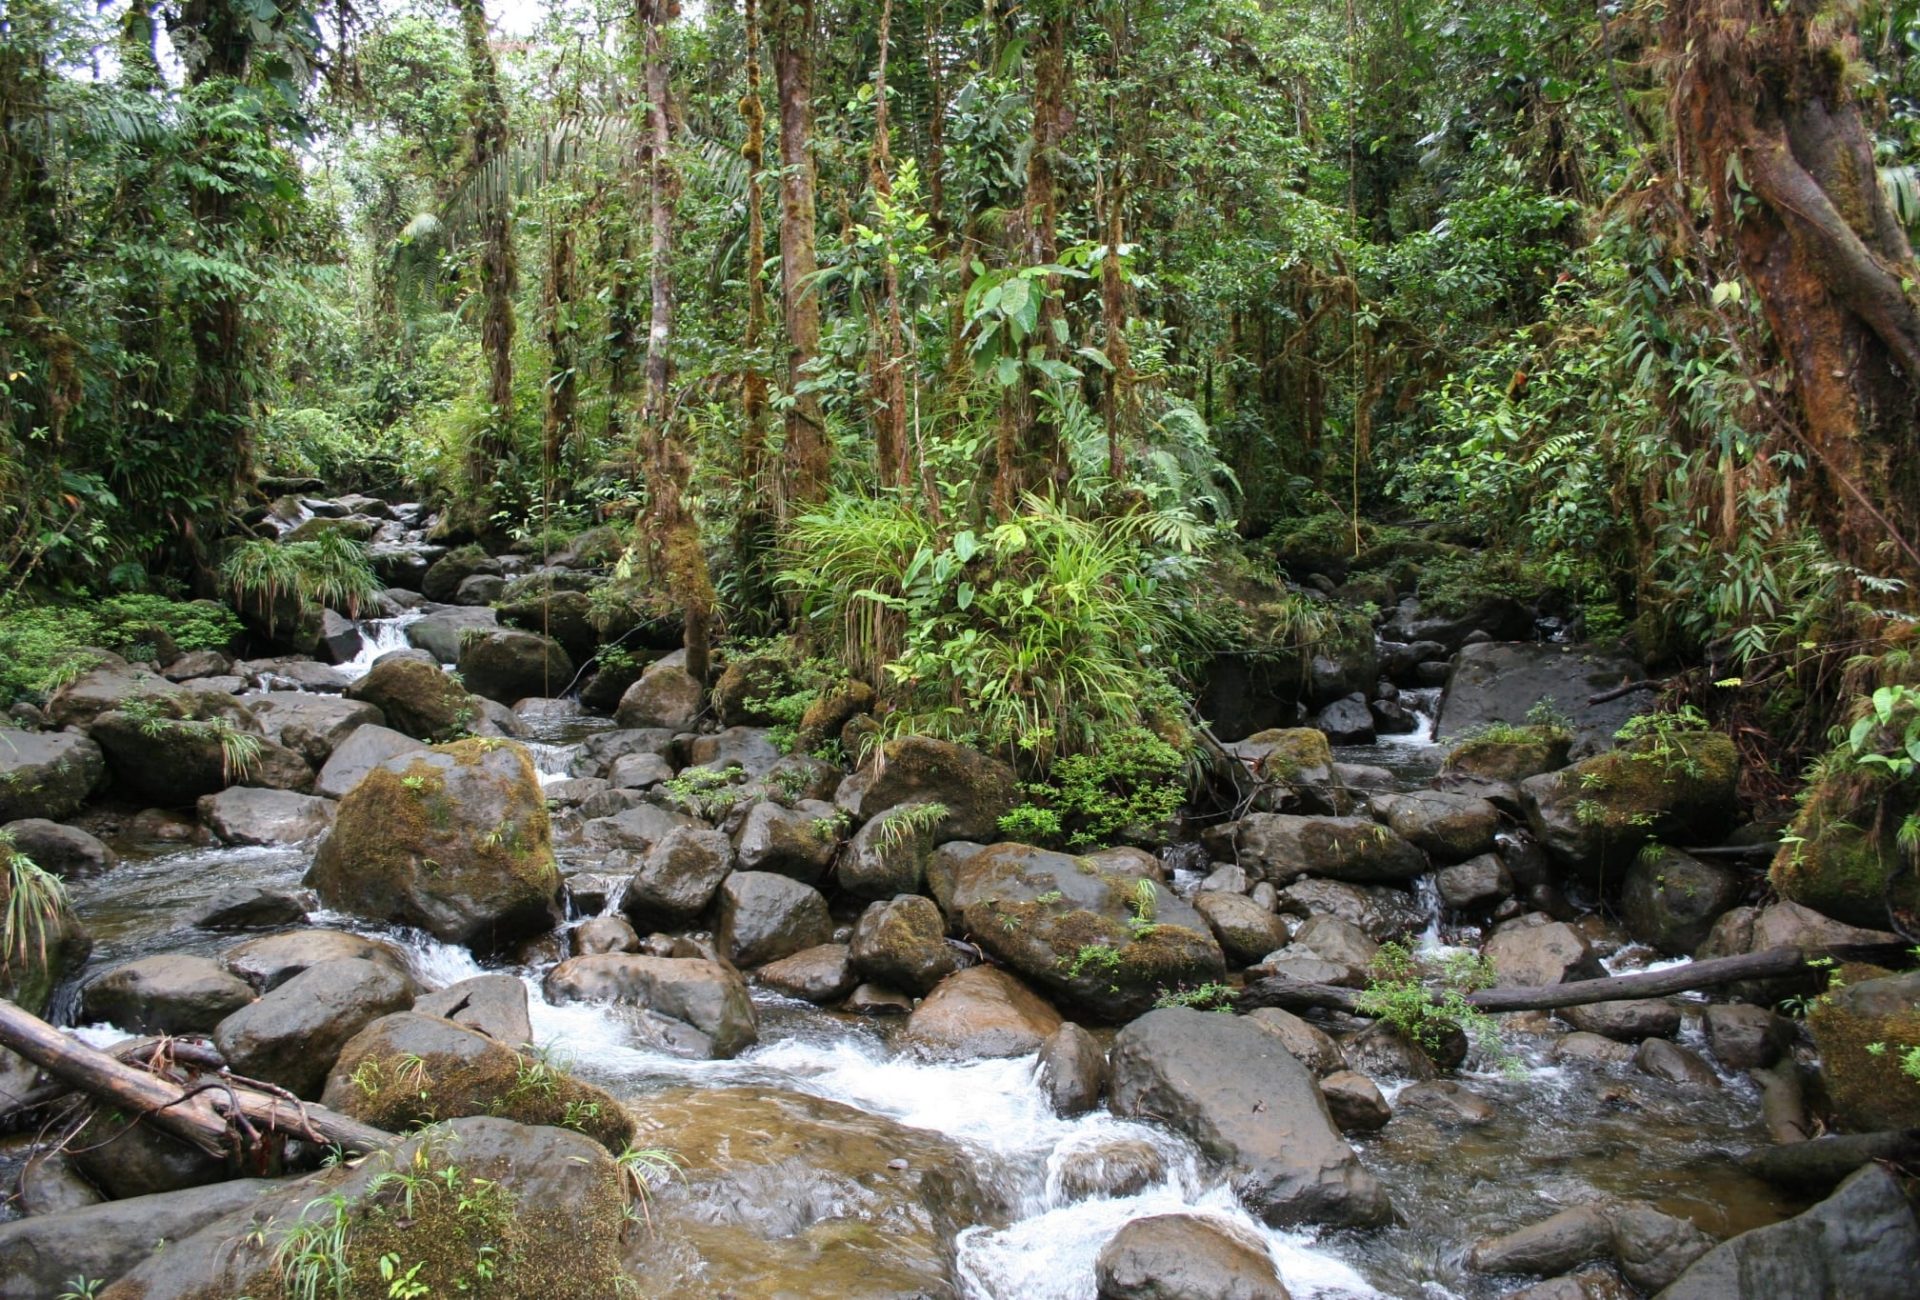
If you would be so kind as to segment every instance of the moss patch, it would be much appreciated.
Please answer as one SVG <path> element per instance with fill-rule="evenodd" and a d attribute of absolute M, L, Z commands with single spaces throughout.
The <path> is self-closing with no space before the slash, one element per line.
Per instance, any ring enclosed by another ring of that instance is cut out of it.
<path fill-rule="evenodd" d="M 1897 792 L 1855 773 L 1826 777 L 1811 785 L 1770 869 L 1770 881 L 1781 896 L 1847 923 L 1873 929 L 1887 929 L 1889 904 L 1910 910 L 1920 908 L 1920 884 L 1913 873 L 1900 873 L 1900 849 L 1896 841 L 1897 827 L 1908 811 Z"/>
<path fill-rule="evenodd" d="M 1875 1131 L 1920 1126 L 1920 1082 L 1902 1073 L 1900 1055 L 1907 1047 L 1920 1046 L 1920 972 L 1891 977 L 1871 967 L 1846 967 L 1839 973 L 1844 985 L 1830 992 L 1810 1013 L 1807 1023 L 1820 1052 L 1827 1091 L 1840 1126 L 1855 1131 Z"/>

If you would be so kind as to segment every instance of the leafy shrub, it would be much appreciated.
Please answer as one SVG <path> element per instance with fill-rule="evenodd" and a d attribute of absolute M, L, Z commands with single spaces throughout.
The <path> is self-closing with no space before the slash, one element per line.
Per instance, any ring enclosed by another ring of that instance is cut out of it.
<path fill-rule="evenodd" d="M 1444 616 L 1467 613 L 1491 597 L 1506 597 L 1533 604 L 1557 585 L 1543 567 L 1509 550 L 1486 550 L 1465 556 L 1436 558 L 1423 565 L 1417 590 L 1425 610 Z"/>
<path fill-rule="evenodd" d="M 240 607 L 253 609 L 272 629 L 289 613 L 296 620 L 320 609 L 334 609 L 353 617 L 377 596 L 382 587 L 372 568 L 364 544 L 336 532 L 324 532 L 312 540 L 286 543 L 254 538 L 236 546 L 222 565 L 222 575 Z"/>
<path fill-rule="evenodd" d="M 1176 814 L 1185 798 L 1184 758 L 1174 746 L 1145 728 L 1131 727 L 1103 738 L 1097 751 L 1062 756 L 1052 766 L 1045 780 L 1027 784 L 1028 800 L 1000 820 L 1001 831 L 1017 837 L 1026 835 L 1043 844 L 1063 842 L 1075 848 L 1107 844 L 1130 830 L 1143 830 L 1162 824 Z"/>
<path fill-rule="evenodd" d="M 1511 1072 L 1519 1064 L 1505 1048 L 1495 1021 L 1466 1000 L 1469 993 L 1492 986 L 1496 977 L 1488 960 L 1474 953 L 1451 953 L 1443 963 L 1437 982 L 1425 978 L 1414 952 L 1399 940 L 1381 944 L 1369 966 L 1368 983 L 1356 1004 L 1357 1013 L 1388 1023 L 1425 1051 L 1437 1051 L 1455 1030 L 1464 1032 L 1472 1043 Z"/>
<path fill-rule="evenodd" d="M 111 649 L 135 660 L 151 656 L 150 629 L 160 629 L 182 650 L 225 647 L 242 630 L 238 619 L 227 608 L 209 601 L 181 602 L 150 593 L 116 595 L 91 604 L 55 605 L 19 605 L 0 613 L 0 700 L 47 696 L 94 664 L 89 648 Z"/>

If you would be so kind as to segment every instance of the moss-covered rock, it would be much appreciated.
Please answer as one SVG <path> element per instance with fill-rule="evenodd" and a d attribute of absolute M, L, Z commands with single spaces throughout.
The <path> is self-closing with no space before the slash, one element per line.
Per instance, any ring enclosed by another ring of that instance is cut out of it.
<path fill-rule="evenodd" d="M 557 902 L 561 881 L 551 845 L 549 821 L 539 781 L 525 748 L 511 742 L 476 738 L 400 755 L 381 763 L 342 799 L 333 827 L 321 844 L 307 881 L 329 906 L 366 918 L 417 926 L 444 940 L 492 950 L 551 928 L 560 918 Z"/>
<path fill-rule="evenodd" d="M 1728 867 L 1703 861 L 1671 847 L 1652 845 L 1638 854 L 1626 873 L 1621 900 L 1621 914 L 1632 937 L 1670 956 L 1689 955 L 1707 938 L 1715 921 L 1738 902 L 1744 884 L 1739 875 Z"/>
<path fill-rule="evenodd" d="M 1222 978 L 1225 959 L 1206 922 L 1191 906 L 1145 874 L 1116 858 L 1075 857 L 1017 844 L 1002 844 L 973 855 L 959 865 L 947 910 L 950 921 L 993 956 L 1033 984 L 1098 1021 L 1118 1024 L 1142 1013 L 1165 991 Z"/>
<path fill-rule="evenodd" d="M 828 741 L 838 739 L 848 722 L 857 717 L 871 712 L 876 699 L 874 689 L 864 681 L 848 680 L 833 685 L 820 692 L 805 708 L 796 734 L 795 749 L 809 753 Z"/>
<path fill-rule="evenodd" d="M 903 895 L 887 901 L 873 903 L 861 915 L 849 943 L 852 962 L 863 977 L 920 997 L 930 993 L 936 984 L 959 968 L 959 959 L 946 942 L 944 918 L 932 900 L 916 895 Z"/>
<path fill-rule="evenodd" d="M 563 695 L 574 679 L 574 665 L 559 641 L 534 631 L 503 629 L 470 637 L 463 643 L 458 661 L 462 682 L 476 695 L 509 706 L 524 698 Z"/>
<path fill-rule="evenodd" d="M 1256 766 L 1256 773 L 1264 780 L 1291 784 L 1327 782 L 1331 777 L 1333 758 L 1327 735 L 1317 728 L 1281 728 L 1259 732 L 1238 744 L 1242 751 L 1265 746 Z"/>
<path fill-rule="evenodd" d="M 1920 1127 L 1920 1082 L 1902 1069 L 1903 1053 L 1920 1045 L 1920 971 L 1888 976 L 1869 968 L 1843 968 L 1844 986 L 1832 989 L 1808 1016 L 1807 1023 L 1820 1052 L 1827 1092 L 1840 1126 L 1855 1131 L 1876 1131 Z"/>
<path fill-rule="evenodd" d="M 326 1079 L 322 1104 L 375 1126 L 397 1132 L 464 1116 L 492 1116 L 520 1123 L 573 1129 L 618 1154 L 633 1137 L 634 1121 L 618 1101 L 605 1091 L 576 1079 L 548 1061 L 499 1042 L 476 1029 L 447 1020 L 414 1012 L 399 1012 L 376 1019 L 346 1042 Z"/>
<path fill-rule="evenodd" d="M 1518 783 L 1534 776 L 1560 769 L 1568 763 L 1573 738 L 1568 733 L 1541 727 L 1504 728 L 1498 734 L 1472 737 L 1463 740 L 1448 753 L 1444 766 L 1447 771 L 1490 780 Z"/>
<path fill-rule="evenodd" d="M 426 1289 L 417 1294 L 447 1296 L 477 1291 L 501 1300 L 550 1300 L 562 1296 L 614 1297 L 626 1290 L 620 1263 L 628 1202 L 626 1176 L 603 1146 L 577 1133 L 477 1116 L 434 1127 L 393 1150 L 286 1185 L 156 1253 L 101 1293 L 103 1300 L 222 1300 L 279 1295 L 288 1287 L 287 1261 L 307 1270 L 319 1293 L 348 1300 L 387 1300 L 395 1294 L 380 1265 Z"/>
<path fill-rule="evenodd" d="M 864 822 L 897 805 L 912 802 L 944 804 L 948 812 L 933 832 L 936 843 L 957 839 L 988 840 L 997 835 L 999 819 L 1013 809 L 1018 799 L 1018 780 L 1009 765 L 961 744 L 926 736 L 910 735 L 888 741 L 866 766 L 849 781 L 838 801 Z"/>
<path fill-rule="evenodd" d="M 1913 808 L 1910 794 L 1854 774 L 1827 777 L 1810 786 L 1771 866 L 1770 881 L 1781 896 L 1848 923 L 1869 928 L 1886 928 L 1890 908 L 1920 916 L 1920 874 L 1904 867 L 1903 852 L 1897 843 L 1897 828 Z"/>
<path fill-rule="evenodd" d="M 433 742 L 449 741 L 467 733 L 479 715 L 478 707 L 461 684 L 436 665 L 409 658 L 391 658 L 379 664 L 345 692 L 348 698 L 372 703 L 384 713 L 391 728 L 413 738 Z"/>
<path fill-rule="evenodd" d="M 1737 813 L 1738 757 L 1730 738 L 1719 732 L 1686 732 L 1664 737 L 1652 736 L 1583 760 L 1569 768 L 1530 778 L 1521 784 L 1522 801 L 1535 836 L 1562 864 L 1591 881 L 1617 880 L 1643 846 L 1653 840 L 1696 844 L 1724 831 Z"/>

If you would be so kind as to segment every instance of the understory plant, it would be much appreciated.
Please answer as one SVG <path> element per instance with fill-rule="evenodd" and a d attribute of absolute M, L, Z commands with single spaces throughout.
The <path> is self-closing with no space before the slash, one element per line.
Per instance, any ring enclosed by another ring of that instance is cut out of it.
<path fill-rule="evenodd" d="M 1448 953 L 1435 973 L 1423 970 L 1416 953 L 1401 941 L 1389 941 L 1380 945 L 1369 965 L 1368 981 L 1356 1004 L 1357 1013 L 1389 1024 L 1426 1052 L 1438 1052 L 1453 1033 L 1464 1032 L 1472 1045 L 1510 1074 L 1519 1068 L 1519 1062 L 1506 1047 L 1494 1020 L 1467 1001 L 1469 994 L 1492 986 L 1496 977 L 1490 963 L 1478 954 L 1467 952 Z"/>
<path fill-rule="evenodd" d="M 222 576 L 238 606 L 258 614 L 273 631 L 284 618 L 297 621 L 322 609 L 332 609 L 357 618 L 361 607 L 371 603 L 382 588 L 363 544 L 340 533 L 326 532 L 311 540 L 292 542 L 253 539 L 240 543 L 230 552 L 222 567 Z"/>
<path fill-rule="evenodd" d="M 1106 846 L 1129 833 L 1149 836 L 1177 813 L 1186 796 L 1185 758 L 1177 748 L 1143 726 L 1128 726 L 1101 738 L 1093 751 L 1062 756 L 1053 763 L 1044 778 L 1025 784 L 1026 800 L 999 821 L 1003 832 L 1044 845 L 1061 844 L 1075 848 Z"/>

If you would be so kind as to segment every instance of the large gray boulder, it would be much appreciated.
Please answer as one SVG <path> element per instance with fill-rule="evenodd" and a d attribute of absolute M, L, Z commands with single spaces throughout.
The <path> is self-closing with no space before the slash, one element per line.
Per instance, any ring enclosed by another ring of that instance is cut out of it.
<path fill-rule="evenodd" d="M 652 1018 L 674 1022 L 655 1041 L 678 1054 L 710 1058 L 730 1058 L 757 1041 L 757 1025 L 747 987 L 736 971 L 701 958 L 664 958 L 622 953 L 572 958 L 557 965 L 543 984 L 547 997 L 554 1002 L 604 1002 L 639 1008 Z"/>
<path fill-rule="evenodd" d="M 272 1181 L 247 1179 L 96 1204 L 55 1214 L 39 1215 L 0 1226 L 0 1300 L 48 1300 L 69 1292 L 74 1277 L 111 1282 L 175 1241 L 191 1236 L 209 1223 L 247 1207 L 277 1186 Z"/>
<path fill-rule="evenodd" d="M 1496 641 L 1464 646 L 1454 658 L 1436 722 L 1435 740 L 1448 744 L 1495 723 L 1524 726 L 1535 709 L 1544 703 L 1571 721 L 1576 758 L 1613 746 L 1615 733 L 1632 715 L 1644 711 L 1652 696 L 1644 692 L 1626 694 L 1609 701 L 1590 703 L 1591 697 L 1645 676 L 1638 662 L 1628 656 L 1583 645 Z"/>
<path fill-rule="evenodd" d="M 960 1060 L 1020 1056 L 1035 1052 L 1063 1025 L 1056 1010 L 1003 970 L 979 965 L 951 974 L 939 982 L 908 1018 L 902 1040 L 935 1056 Z"/>
<path fill-rule="evenodd" d="M 639 925 L 680 924 L 696 919 L 707 910 L 718 888 L 734 868 L 734 851 L 730 839 L 719 831 L 689 824 L 674 826 L 647 851 L 632 876 L 621 906 Z"/>
<path fill-rule="evenodd" d="M 408 962 L 402 950 L 389 943 L 337 930 L 305 929 L 248 940 L 222 953 L 221 961 L 225 968 L 260 992 L 269 992 L 316 964 L 342 959 L 355 959 L 380 963 L 395 971 L 408 972 Z"/>
<path fill-rule="evenodd" d="M 330 907 L 373 920 L 417 926 L 443 940 L 493 950 L 558 924 L 561 880 L 552 848 L 544 797 L 527 751 L 511 742 L 474 739 L 397 756 L 380 765 L 342 799 L 332 828 L 322 842 L 306 881 Z"/>
<path fill-rule="evenodd" d="M 473 693 L 509 706 L 524 698 L 557 696 L 564 693 L 572 683 L 575 668 L 565 649 L 555 640 L 535 632 L 516 630 L 497 630 L 466 638 L 457 661 L 462 683 Z"/>
<path fill-rule="evenodd" d="M 1120 1031 L 1111 1050 L 1110 1106 L 1116 1115 L 1153 1119 L 1177 1129 L 1228 1170 L 1237 1194 L 1250 1210 L 1275 1226 L 1305 1223 L 1371 1227 L 1387 1222 L 1393 1213 L 1387 1196 L 1337 1130 L 1315 1079 L 1273 1034 L 1241 1018 L 1184 1008 L 1152 1010 Z"/>
<path fill-rule="evenodd" d="M 59 820 L 77 811 L 105 777 L 105 759 L 97 743 L 77 732 L 35 732 L 0 729 L 0 823 L 32 818 Z"/>
<path fill-rule="evenodd" d="M 139 959 L 109 970 L 92 980 L 82 992 L 82 1009 L 87 1020 L 108 1022 L 128 1032 L 182 1034 L 212 1031 L 224 1018 L 253 1001 L 253 990 L 212 958 L 186 955 L 163 955 Z"/>
<path fill-rule="evenodd" d="M 1920 1272 L 1920 1226 L 1896 1176 L 1880 1165 L 1871 1165 L 1850 1176 L 1831 1197 L 1795 1218 L 1740 1234 L 1705 1254 L 1659 1295 L 1658 1300 L 1869 1300 L 1909 1300 Z"/>
<path fill-rule="evenodd" d="M 737 966 L 751 968 L 829 941 L 834 930 L 824 896 L 810 886 L 786 876 L 763 872 L 736 871 L 721 885 L 715 939 L 721 951 Z"/>
<path fill-rule="evenodd" d="M 237 786 L 200 798 L 197 811 L 203 824 L 228 845 L 260 845 L 293 844 L 317 837 L 330 827 L 335 805 L 331 800 L 290 791 Z"/>
<path fill-rule="evenodd" d="M 749 809 L 735 837 L 734 847 L 741 870 L 786 875 L 811 886 L 821 882 L 839 847 L 842 819 L 831 804 L 804 802 L 791 809 L 766 800 Z"/>
<path fill-rule="evenodd" d="M 381 710 L 392 730 L 425 742 L 447 742 L 470 732 L 483 715 L 478 704 L 461 684 L 439 667 L 413 657 L 383 657 L 365 676 L 346 689 L 348 699 L 370 703 Z"/>
<path fill-rule="evenodd" d="M 319 963 L 221 1021 L 214 1030 L 214 1042 L 229 1065 L 241 1074 L 278 1085 L 305 1099 L 317 1101 L 333 1061 L 344 1044 L 375 1018 L 410 1007 L 419 988 L 409 976 L 375 962 L 347 959 Z"/>
<path fill-rule="evenodd" d="M 927 864 L 934 850 L 933 827 L 927 815 L 915 810 L 927 809 L 928 805 L 912 803 L 897 805 L 862 825 L 843 849 L 835 867 L 835 876 L 841 888 L 858 897 L 883 898 L 920 891 L 924 883 Z"/>
<path fill-rule="evenodd" d="M 1595 885 L 1610 886 L 1649 842 L 1688 844 L 1708 842 L 1731 826 L 1738 809 L 1736 790 L 1739 761 L 1730 737 L 1718 732 L 1691 732 L 1664 739 L 1651 737 L 1584 759 L 1566 769 L 1529 778 L 1520 785 L 1522 805 L 1534 836 L 1561 864 Z"/>
<path fill-rule="evenodd" d="M 322 769 L 344 741 L 362 726 L 385 726 L 385 716 L 374 703 L 336 696 L 287 691 L 243 695 L 239 701 L 250 709 L 268 736 L 303 756 L 314 767 Z"/>
<path fill-rule="evenodd" d="M 622 695 L 614 713 L 619 727 L 630 729 L 662 728 L 672 731 L 687 730 L 699 716 L 704 698 L 704 687 L 686 671 L 683 656 L 670 656 L 649 666 Z"/>
<path fill-rule="evenodd" d="M 1263 1239 L 1225 1220 L 1194 1214 L 1165 1214 L 1136 1219 L 1126 1224 L 1099 1252 L 1095 1267 L 1098 1300 L 1291 1300 Z"/>
<path fill-rule="evenodd" d="M 1360 884 L 1392 884 L 1410 881 L 1428 870 L 1426 859 L 1418 849 L 1388 828 L 1366 817 L 1321 817 L 1255 813 L 1234 824 L 1232 833 L 1239 864 L 1255 877 L 1282 887 L 1303 876 Z"/>
<path fill-rule="evenodd" d="M 1499 811 L 1485 799 L 1430 789 L 1399 794 L 1376 795 L 1371 801 L 1372 814 L 1396 834 L 1441 862 L 1460 862 L 1493 849 L 1502 821 Z"/>
<path fill-rule="evenodd" d="M 139 711 L 146 707 L 178 714 L 192 709 L 195 693 L 145 668 L 131 664 L 115 655 L 94 651 L 100 662 L 57 691 L 47 703 L 47 715 L 56 727 L 88 730 L 102 714 L 125 710 L 130 703 Z"/>
<path fill-rule="evenodd" d="M 482 635 L 498 626 L 497 613 L 492 608 L 444 605 L 406 626 L 405 633 L 411 646 L 426 652 L 439 664 L 452 664 L 458 661 L 463 641 L 470 635 Z"/>
<path fill-rule="evenodd" d="M 1120 1023 L 1147 1009 L 1167 989 L 1207 982 L 1224 975 L 1224 957 L 1205 920 L 1190 905 L 1144 873 L 1151 859 L 1077 857 L 1017 844 L 1002 844 L 968 855 L 958 866 L 945 910 L 956 933 L 968 933 L 987 953 L 1054 998 L 1103 1023 Z"/>
<path fill-rule="evenodd" d="M 379 724 L 366 724 L 351 732 L 332 750 L 315 779 L 314 792 L 317 796 L 337 800 L 343 797 L 380 764 L 398 755 L 426 749 L 426 743 Z"/>
<path fill-rule="evenodd" d="M 1621 913 L 1631 936 L 1668 956 L 1690 955 L 1707 938 L 1715 921 L 1737 903 L 1745 889 L 1739 874 L 1727 867 L 1705 861 L 1664 845 L 1641 852 L 1627 869 L 1621 897 Z"/>
<path fill-rule="evenodd" d="M 518 1047 L 532 1041 L 533 1033 L 530 1020 L 527 986 L 520 979 L 504 974 L 482 974 L 415 998 L 414 1009 L 423 1015 L 446 1019 L 481 1032 L 505 1045 Z"/>
<path fill-rule="evenodd" d="M 0 836 L 12 844 L 14 851 L 24 854 L 42 869 L 66 878 L 94 875 L 111 867 L 116 861 L 115 855 L 101 840 L 80 828 L 40 818 L 30 818 L 0 825 Z"/>
<path fill-rule="evenodd" d="M 844 783 L 835 801 L 862 823 L 888 810 L 907 803 L 939 803 L 947 813 L 931 830 L 934 843 L 956 840 L 990 841 L 999 834 L 999 819 L 1013 809 L 1019 798 L 1018 780 L 1011 767 L 972 748 L 934 737 L 904 736 L 886 743 L 875 757 Z"/>

